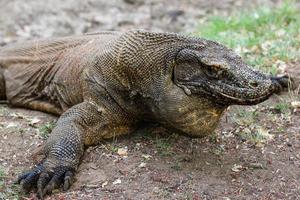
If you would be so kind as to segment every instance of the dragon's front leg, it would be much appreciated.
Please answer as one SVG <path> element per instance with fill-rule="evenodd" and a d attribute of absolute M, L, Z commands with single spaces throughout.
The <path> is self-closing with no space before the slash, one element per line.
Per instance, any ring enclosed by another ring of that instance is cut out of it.
<path fill-rule="evenodd" d="M 127 133 L 130 131 L 130 127 L 125 118 L 121 113 L 113 114 L 103 107 L 96 106 L 96 104 L 87 102 L 83 102 L 71 108 L 60 117 L 47 142 L 44 149 L 45 157 L 43 161 L 30 171 L 19 176 L 18 181 L 23 189 L 28 192 L 36 188 L 39 198 L 43 198 L 46 194 L 50 194 L 54 189 L 63 185 L 63 189 L 67 190 L 70 186 L 72 182 L 74 174 L 79 164 L 80 159 L 84 152 L 84 146 L 95 144 L 104 139 Z"/>

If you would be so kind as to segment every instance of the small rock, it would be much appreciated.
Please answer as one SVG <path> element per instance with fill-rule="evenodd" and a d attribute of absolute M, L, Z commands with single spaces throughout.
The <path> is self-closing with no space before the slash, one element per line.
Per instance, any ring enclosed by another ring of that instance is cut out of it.
<path fill-rule="evenodd" d="M 153 190 L 154 193 L 158 194 L 159 192 L 159 188 L 158 187 L 154 187 Z"/>
<path fill-rule="evenodd" d="M 141 163 L 140 163 L 139 167 L 142 168 L 144 168 L 146 165 L 147 164 L 143 162 Z"/>
<path fill-rule="evenodd" d="M 128 152 L 127 147 L 123 148 L 119 148 L 117 152 L 118 155 L 123 156 L 128 156 Z"/>
<path fill-rule="evenodd" d="M 112 183 L 113 185 L 120 184 L 121 184 L 121 180 L 119 178 L 117 179 Z"/>
<path fill-rule="evenodd" d="M 231 200 L 231 199 L 227 197 L 223 197 L 222 199 L 227 200 Z"/>
<path fill-rule="evenodd" d="M 300 108 L 300 101 L 293 101 L 292 103 L 291 101 L 291 106 L 294 108 Z"/>

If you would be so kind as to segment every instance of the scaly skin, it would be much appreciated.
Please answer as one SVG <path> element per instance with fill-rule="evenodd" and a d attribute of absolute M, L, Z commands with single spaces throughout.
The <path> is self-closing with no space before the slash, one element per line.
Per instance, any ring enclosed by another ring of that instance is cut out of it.
<path fill-rule="evenodd" d="M 35 41 L 0 48 L 0 95 L 2 99 L 6 98 L 11 105 L 23 107 L 61 115 L 45 146 L 43 152 L 45 156 L 44 160 L 32 170 L 20 176 L 18 181 L 26 191 L 36 188 L 40 199 L 62 184 L 64 189 L 68 189 L 84 151 L 85 146 L 96 144 L 105 139 L 132 132 L 139 120 L 146 120 L 158 122 L 179 132 L 184 133 L 192 137 L 201 137 L 211 134 L 216 127 L 224 110 L 231 104 L 256 104 L 266 99 L 275 92 L 279 92 L 283 87 L 287 87 L 288 77 L 269 77 L 248 67 L 233 51 L 215 42 L 203 39 L 189 37 L 168 33 L 157 33 L 142 31 L 129 31 L 124 33 L 112 32 L 103 32 L 81 36 Z"/>

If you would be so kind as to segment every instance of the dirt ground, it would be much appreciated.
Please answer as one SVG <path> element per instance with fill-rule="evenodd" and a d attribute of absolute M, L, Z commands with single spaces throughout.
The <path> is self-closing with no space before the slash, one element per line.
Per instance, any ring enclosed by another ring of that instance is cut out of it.
<path fill-rule="evenodd" d="M 76 176 L 76 181 L 68 192 L 56 191 L 49 199 L 196 199 L 300 199 L 300 108 L 282 102 L 292 102 L 300 96 L 295 91 L 285 93 L 280 96 L 274 96 L 269 100 L 256 106 L 247 107 L 233 106 L 226 113 L 214 135 L 201 139 L 193 139 L 172 133 L 155 124 L 143 126 L 133 134 L 104 142 L 96 146 L 88 148 Z M 225 16 L 237 9 L 254 7 L 262 1 L 235 1 L 231 0 L 220 1 L 171 1 L 157 1 L 153 0 L 145 2 L 140 0 L 108 1 L 77 1 L 73 0 L 57 1 L 22 1 L 14 0 L 6 1 L 0 0 L 0 43 L 5 44 L 13 41 L 31 38 L 77 34 L 98 30 L 123 30 L 129 28 L 145 28 L 155 30 L 183 32 L 192 32 L 199 20 L 205 20 L 205 16 L 217 13 Z M 34 163 L 30 156 L 34 150 L 44 142 L 47 130 L 57 118 L 40 112 L 8 107 L 3 103 L 0 107 L 0 167 L 4 169 L 3 184 L 0 188 L 0 198 L 35 199 L 34 195 L 15 194 L 19 187 L 12 184 L 16 176 L 22 171 L 30 168 Z M 295 76 L 298 85 L 300 74 L 299 67 L 300 63 L 289 63 L 288 72 Z M 248 136 L 257 131 L 264 134 L 263 138 Z M 263 1 L 266 4 L 274 5 L 275 1 Z"/>
<path fill-rule="evenodd" d="M 33 38 L 42 38 L 54 36 L 63 36 L 77 34 L 81 34 L 85 32 L 93 32 L 101 30 L 123 30 L 135 28 L 142 29 L 148 29 L 158 31 L 165 31 L 189 33 L 194 31 L 198 24 L 199 20 L 205 20 L 208 16 L 215 15 L 223 15 L 225 16 L 234 11 L 253 8 L 265 5 L 273 5 L 281 1 L 279 0 L 254 0 L 250 1 L 244 0 L 222 0 L 224 1 L 212 0 L 208 1 L 204 0 L 174 0 L 170 1 L 166 0 L 89 0 L 80 1 L 76 0 L 53 0 L 49 1 L 29 0 L 24 1 L 20 0 L 0 0 L 0 45 L 14 41 L 20 41 Z"/>

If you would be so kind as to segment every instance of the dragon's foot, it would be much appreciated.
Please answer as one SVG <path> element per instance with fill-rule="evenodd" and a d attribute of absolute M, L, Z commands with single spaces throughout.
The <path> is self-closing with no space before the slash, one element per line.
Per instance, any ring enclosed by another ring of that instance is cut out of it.
<path fill-rule="evenodd" d="M 43 199 L 43 197 L 47 194 L 51 194 L 54 189 L 59 188 L 59 186 L 63 185 L 63 190 L 68 190 L 73 181 L 74 173 L 74 168 L 66 166 L 57 166 L 49 168 L 50 167 L 45 167 L 44 163 L 40 163 L 42 164 L 37 165 L 34 169 L 28 172 L 21 174 L 18 178 L 17 183 L 19 183 L 24 191 L 29 192 L 33 189 L 37 189 L 37 193 L 39 198 Z"/>

